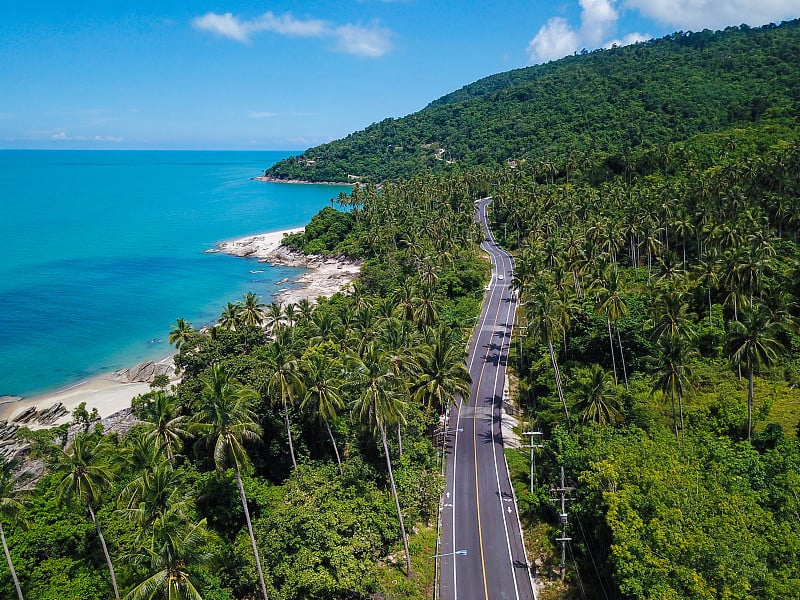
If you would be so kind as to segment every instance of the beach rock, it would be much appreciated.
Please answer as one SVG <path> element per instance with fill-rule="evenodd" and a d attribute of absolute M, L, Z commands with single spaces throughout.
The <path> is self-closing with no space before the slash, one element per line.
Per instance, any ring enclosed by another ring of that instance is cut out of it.
<path fill-rule="evenodd" d="M 31 421 L 36 415 L 38 411 L 37 411 L 36 407 L 29 407 L 18 414 L 12 419 L 12 423 L 27 423 Z"/>
<path fill-rule="evenodd" d="M 125 383 L 144 382 L 148 383 L 152 382 L 157 375 L 167 375 L 171 380 L 174 376 L 174 367 L 171 362 L 165 363 L 150 360 L 138 364 L 130 368 L 117 371 L 112 374 L 111 379 L 120 382 Z"/>
<path fill-rule="evenodd" d="M 43 425 L 51 425 L 58 419 L 68 413 L 67 410 L 61 402 L 57 402 L 50 407 L 44 410 L 39 413 L 36 420 Z"/>

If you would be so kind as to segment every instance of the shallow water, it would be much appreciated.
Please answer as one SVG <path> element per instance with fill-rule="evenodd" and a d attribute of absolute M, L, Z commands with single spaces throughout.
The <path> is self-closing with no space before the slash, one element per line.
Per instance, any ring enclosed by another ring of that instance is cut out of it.
<path fill-rule="evenodd" d="M 303 225 L 345 187 L 274 184 L 250 180 L 289 152 L 107 151 L 0 151 L 0 235 L 5 251 L 0 260 L 0 394 L 28 395 L 79 381 L 89 376 L 125 367 L 145 359 L 163 357 L 172 350 L 166 342 L 171 324 L 180 316 L 199 326 L 215 321 L 227 301 L 237 302 L 248 290 L 259 294 L 268 304 L 279 280 L 299 274 L 301 270 L 257 264 L 253 261 L 203 252 L 222 240 Z"/>

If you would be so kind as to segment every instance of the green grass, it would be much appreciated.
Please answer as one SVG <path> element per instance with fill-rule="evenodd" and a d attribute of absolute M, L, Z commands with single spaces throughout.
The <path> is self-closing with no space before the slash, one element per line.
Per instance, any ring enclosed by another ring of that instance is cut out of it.
<path fill-rule="evenodd" d="M 382 562 L 378 568 L 378 591 L 375 596 L 376 599 L 391 600 L 420 600 L 433 598 L 434 584 L 434 556 L 436 552 L 436 527 L 415 527 L 414 531 L 409 540 L 409 547 L 411 555 L 413 575 L 410 579 L 406 577 L 402 543 L 398 543 L 388 560 Z"/>

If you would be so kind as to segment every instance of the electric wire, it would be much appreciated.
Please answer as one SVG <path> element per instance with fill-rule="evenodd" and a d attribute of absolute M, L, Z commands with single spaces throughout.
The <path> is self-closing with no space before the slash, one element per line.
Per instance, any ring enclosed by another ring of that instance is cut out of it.
<path fill-rule="evenodd" d="M 576 513 L 575 519 L 581 531 L 581 534 L 586 548 L 597 576 L 603 595 L 606 600 L 610 600 L 606 591 L 602 576 L 595 560 L 593 552 L 592 552 L 588 537 L 580 520 Z"/>

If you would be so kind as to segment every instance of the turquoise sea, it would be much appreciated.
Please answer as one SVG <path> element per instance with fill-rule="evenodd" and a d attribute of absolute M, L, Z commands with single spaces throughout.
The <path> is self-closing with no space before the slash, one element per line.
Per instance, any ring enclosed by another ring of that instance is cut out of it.
<path fill-rule="evenodd" d="M 148 358 L 162 358 L 172 351 L 167 342 L 170 325 L 182 316 L 198 327 L 215 321 L 227 301 L 235 302 L 252 290 L 268 304 L 279 280 L 299 274 L 301 270 L 259 264 L 254 261 L 204 252 L 225 239 L 305 225 L 314 214 L 347 187 L 259 183 L 250 179 L 291 152 L 173 151 L 10 151 L 0 151 L 0 237 L 4 251 L 0 255 L 0 394 L 29 395 L 79 382 L 87 377 L 132 365 Z"/>

